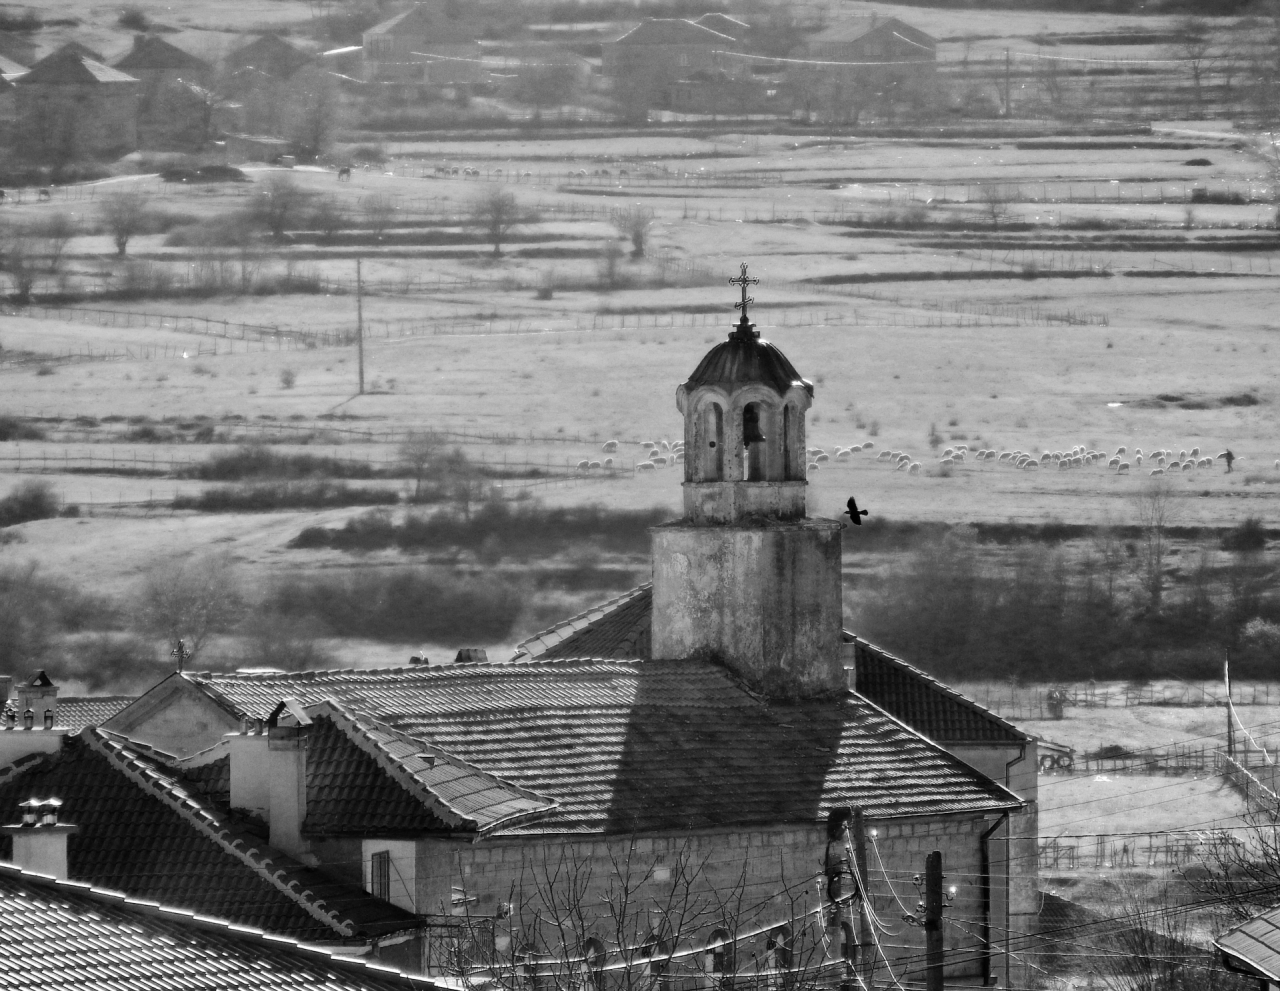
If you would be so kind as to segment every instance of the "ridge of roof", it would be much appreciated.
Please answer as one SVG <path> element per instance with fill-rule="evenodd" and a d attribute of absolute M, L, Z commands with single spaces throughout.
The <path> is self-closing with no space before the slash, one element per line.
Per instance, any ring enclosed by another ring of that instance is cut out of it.
<path fill-rule="evenodd" d="M 165 70 L 190 68 L 200 70 L 207 70 L 210 66 L 202 59 L 156 35 L 151 35 L 140 38 L 135 36 L 134 46 L 122 56 L 115 60 L 114 65 L 117 69 Z"/>
<path fill-rule="evenodd" d="M 646 582 L 556 624 L 517 644 L 515 657 L 525 654 L 535 659 L 544 651 L 567 639 L 573 634 L 599 621 L 644 593 L 652 589 L 652 582 Z"/>
<path fill-rule="evenodd" d="M 447 822 L 457 825 L 470 824 L 483 834 L 528 820 L 558 807 L 557 801 L 509 782 L 434 745 L 397 730 L 369 714 L 356 711 L 332 699 L 307 707 L 309 717 L 328 716 L 354 744 L 367 754 L 407 791 Z M 476 815 L 463 812 L 436 790 L 425 774 L 435 768 L 435 761 L 428 762 L 419 758 L 421 753 L 428 753 L 514 797 L 507 800 L 527 803 L 533 807 L 490 818 L 486 823 Z M 396 742 L 406 747 L 413 753 L 398 756 L 391 748 Z"/>
<path fill-rule="evenodd" d="M 68 84 L 73 83 L 86 84 L 137 83 L 136 78 L 102 63 L 70 50 L 64 50 L 55 53 L 40 61 L 16 81 L 20 84 Z"/>
<path fill-rule="evenodd" d="M 192 799 L 178 782 L 156 770 L 141 765 L 136 754 L 132 753 L 133 742 L 96 729 L 86 729 L 78 735 L 92 750 L 116 765 L 136 785 L 156 797 L 226 853 L 235 857 L 318 921 L 345 937 L 354 936 L 355 929 L 349 920 L 340 920 L 335 912 L 326 910 L 324 899 L 312 899 L 310 890 L 303 890 L 296 879 L 288 879 L 285 865 L 277 865 L 269 854 L 247 846 L 242 839 L 232 837 L 229 830 L 215 817 Z"/>
<path fill-rule="evenodd" d="M 243 925 L 224 919 L 177 908 L 155 901 L 135 898 L 124 892 L 27 870 L 11 863 L 0 862 L 0 879 L 17 879 L 35 886 L 85 898 L 115 907 L 122 907 L 134 912 L 184 924 L 192 928 L 219 933 L 249 942 L 264 942 L 274 950 L 281 949 L 324 962 L 324 966 L 416 987 L 435 988 L 439 986 L 427 977 L 405 973 L 397 969 L 288 937 L 269 933 L 257 927 Z"/>
<path fill-rule="evenodd" d="M 736 39 L 691 20 L 680 18 L 647 18 L 615 41 L 614 44 L 656 44 L 665 43 L 672 44 L 696 42 L 709 43 L 737 43 Z"/>
<path fill-rule="evenodd" d="M 936 692 L 974 713 L 978 716 L 1025 741 L 1034 740 L 1034 736 L 962 693 L 899 657 L 857 635 L 845 630 L 843 634 L 847 643 L 852 643 L 874 653 L 880 661 L 903 670 Z M 883 708 L 881 704 L 864 695 L 878 707 Z"/>

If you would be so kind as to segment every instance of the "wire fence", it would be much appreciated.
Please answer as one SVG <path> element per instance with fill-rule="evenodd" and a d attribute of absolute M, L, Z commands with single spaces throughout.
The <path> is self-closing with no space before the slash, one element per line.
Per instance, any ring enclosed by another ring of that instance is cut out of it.
<path fill-rule="evenodd" d="M 1221 829 L 1089 834 L 1069 834 L 1039 838 L 1038 843 L 1039 869 L 1043 871 L 1112 870 L 1126 868 L 1152 868 L 1175 869 L 1194 864 L 1224 860 L 1249 844 L 1248 827 L 1232 829 Z"/>
<path fill-rule="evenodd" d="M 1141 685 L 1118 683 L 1081 683 L 1027 687 L 985 683 L 968 684 L 963 688 L 968 696 L 999 715 L 1013 719 L 1040 720 L 1060 718 L 1065 708 L 1125 708 L 1139 706 L 1226 706 L 1225 689 L 1221 681 L 1184 682 L 1164 682 Z M 1232 682 L 1232 696 L 1235 705 L 1280 705 L 1280 685 L 1267 682 Z"/>

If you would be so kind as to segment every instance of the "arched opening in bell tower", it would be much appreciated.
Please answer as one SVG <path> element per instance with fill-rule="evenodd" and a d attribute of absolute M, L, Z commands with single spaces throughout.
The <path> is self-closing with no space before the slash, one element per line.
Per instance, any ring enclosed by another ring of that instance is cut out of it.
<path fill-rule="evenodd" d="M 755 402 L 744 404 L 742 412 L 742 434 L 745 451 L 744 462 L 744 481 L 767 481 L 767 458 L 766 437 L 763 431 L 766 421 L 767 412 L 761 403 Z"/>
<path fill-rule="evenodd" d="M 694 422 L 693 450 L 688 460 L 691 470 L 687 478 L 695 482 L 716 482 L 725 480 L 725 419 L 722 405 L 716 402 L 706 402 Z"/>

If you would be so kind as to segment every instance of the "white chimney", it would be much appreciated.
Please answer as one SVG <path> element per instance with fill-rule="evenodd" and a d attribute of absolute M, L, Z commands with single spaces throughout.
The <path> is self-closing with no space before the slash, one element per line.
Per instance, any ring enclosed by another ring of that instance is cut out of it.
<path fill-rule="evenodd" d="M 0 728 L 0 767 L 7 766 L 26 756 L 36 753 L 56 753 L 61 747 L 68 733 L 66 728 L 57 726 L 57 688 L 42 669 L 28 682 L 18 684 L 15 699 L 4 716 Z M 12 680 L 10 676 L 0 676 L 0 689 L 7 701 Z"/>
<path fill-rule="evenodd" d="M 240 732 L 226 735 L 229 753 L 230 775 L 230 804 L 233 809 L 242 810 L 269 822 L 268 734 L 261 721 L 244 720 Z"/>
<path fill-rule="evenodd" d="M 302 837 L 302 826 L 306 816 L 306 780 L 307 736 L 311 721 L 297 699 L 289 698 L 279 704 L 264 725 L 261 720 L 243 722 L 240 732 L 226 735 L 230 760 L 230 806 L 263 818 L 268 826 L 268 842 L 273 846 L 305 862 L 313 863 L 309 843 Z"/>
<path fill-rule="evenodd" d="M 42 799 L 33 798 L 21 804 L 24 819 L 20 824 L 0 826 L 0 831 L 12 837 L 12 862 L 22 869 L 63 879 L 68 877 L 67 836 L 79 830 L 78 826 L 58 823 L 58 810 L 63 803 L 57 798 Z"/>

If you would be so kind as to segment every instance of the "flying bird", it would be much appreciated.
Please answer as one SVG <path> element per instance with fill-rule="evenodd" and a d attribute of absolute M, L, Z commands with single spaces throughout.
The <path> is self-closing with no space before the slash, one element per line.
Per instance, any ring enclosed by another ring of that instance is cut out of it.
<path fill-rule="evenodd" d="M 863 522 L 861 518 L 870 515 L 866 509 L 860 510 L 857 505 L 855 498 L 851 496 L 848 500 L 846 511 L 841 515 L 849 515 L 853 524 L 861 526 Z"/>

